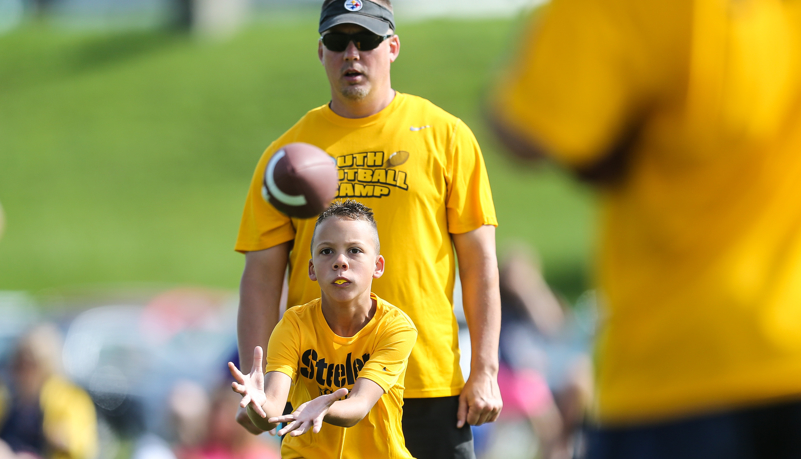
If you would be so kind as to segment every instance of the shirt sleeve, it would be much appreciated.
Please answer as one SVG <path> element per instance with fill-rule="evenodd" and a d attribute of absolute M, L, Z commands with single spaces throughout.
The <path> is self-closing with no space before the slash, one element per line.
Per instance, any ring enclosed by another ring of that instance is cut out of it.
<path fill-rule="evenodd" d="M 533 144 L 542 146 L 558 160 L 575 167 L 592 165 L 604 157 L 626 133 L 642 102 L 644 86 L 640 73 L 644 46 L 641 25 L 626 7 L 626 2 L 583 0 L 553 0 L 533 21 L 522 40 L 522 49 L 506 78 L 502 79 L 494 99 L 496 113 L 500 122 Z"/>
<path fill-rule="evenodd" d="M 457 120 L 450 140 L 448 161 L 449 165 L 446 177 L 448 186 L 447 203 L 448 232 L 454 234 L 465 233 L 476 229 L 484 225 L 498 225 L 488 175 L 481 150 L 472 132 L 461 120 Z"/>
<path fill-rule="evenodd" d="M 276 371 L 286 374 L 292 379 L 293 384 L 295 383 L 300 360 L 300 345 L 299 341 L 301 334 L 296 316 L 292 313 L 288 313 L 278 322 L 269 339 L 266 358 L 265 373 Z"/>
<path fill-rule="evenodd" d="M 258 163 L 251 181 L 247 196 L 236 243 L 235 250 L 243 253 L 251 251 L 263 250 L 294 239 L 295 235 L 295 230 L 291 219 L 280 212 L 264 199 L 262 190 L 264 174 L 267 163 L 278 147 L 273 143 L 266 150 Z"/>
<path fill-rule="evenodd" d="M 417 338 L 417 330 L 407 317 L 399 315 L 383 331 L 378 339 L 376 349 L 365 364 L 364 368 L 359 373 L 359 378 L 365 378 L 377 383 L 386 394 L 398 381 L 401 375 L 403 375 L 408 364 L 408 360 Z"/>

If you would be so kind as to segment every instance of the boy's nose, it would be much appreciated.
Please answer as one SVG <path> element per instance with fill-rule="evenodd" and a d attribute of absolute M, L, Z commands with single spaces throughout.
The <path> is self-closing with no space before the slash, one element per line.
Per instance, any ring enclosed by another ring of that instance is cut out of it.
<path fill-rule="evenodd" d="M 339 256 L 334 262 L 333 268 L 336 269 L 347 269 L 348 265 L 347 260 L 344 256 Z"/>

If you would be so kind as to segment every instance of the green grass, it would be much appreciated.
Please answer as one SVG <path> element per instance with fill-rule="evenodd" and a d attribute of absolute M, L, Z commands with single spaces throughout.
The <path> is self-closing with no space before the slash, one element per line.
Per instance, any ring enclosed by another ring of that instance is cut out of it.
<path fill-rule="evenodd" d="M 129 282 L 162 282 L 236 288 L 244 259 L 232 250 L 249 179 L 262 150 L 309 109 L 328 101 L 328 85 L 316 55 L 315 16 L 303 22 L 288 19 L 254 26 L 226 42 L 205 43 L 180 35 L 158 32 L 100 33 L 64 33 L 33 26 L 0 38 L 0 200 L 5 208 L 7 227 L 0 245 L 0 289 L 37 291 L 78 285 Z M 500 221 L 499 246 L 516 239 L 533 243 L 542 254 L 548 279 L 571 298 L 585 287 L 593 220 L 591 195 L 554 168 L 533 169 L 509 162 L 483 122 L 482 99 L 510 43 L 515 21 L 493 20 L 464 22 L 439 21 L 411 24 L 401 29 L 402 53 L 393 70 L 393 86 L 401 91 L 423 96 L 465 120 L 472 127 L 484 149 Z"/>

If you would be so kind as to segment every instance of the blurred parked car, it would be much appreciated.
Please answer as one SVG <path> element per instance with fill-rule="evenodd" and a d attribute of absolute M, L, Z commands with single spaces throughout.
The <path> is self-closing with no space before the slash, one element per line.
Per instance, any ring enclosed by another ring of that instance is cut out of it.
<path fill-rule="evenodd" d="M 236 296 L 230 293 L 201 289 L 176 289 L 160 294 L 145 304 L 124 304 L 95 307 L 76 316 L 67 329 L 64 350 L 64 366 L 68 376 L 87 389 L 95 402 L 100 416 L 118 438 L 134 440 L 149 432 L 168 439 L 171 434 L 167 413 L 167 398 L 174 384 L 180 380 L 191 380 L 208 389 L 218 384 L 227 370 L 226 362 L 235 344 Z"/>

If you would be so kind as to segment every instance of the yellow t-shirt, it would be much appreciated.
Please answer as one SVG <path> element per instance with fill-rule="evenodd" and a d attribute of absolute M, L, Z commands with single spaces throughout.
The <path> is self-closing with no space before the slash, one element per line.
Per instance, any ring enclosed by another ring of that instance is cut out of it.
<path fill-rule="evenodd" d="M 43 414 L 43 429 L 47 437 L 63 439 L 67 447 L 67 451 L 51 453 L 52 459 L 89 459 L 94 457 L 98 449 L 97 422 L 94 404 L 88 394 L 81 388 L 58 376 L 53 376 L 47 380 L 42 389 L 40 396 L 40 402 Z"/>
<path fill-rule="evenodd" d="M 398 308 L 371 294 L 377 303 L 375 315 L 365 327 L 352 337 L 340 337 L 331 330 L 322 313 L 321 301 L 317 299 L 304 305 L 290 308 L 275 328 L 269 341 L 265 372 L 278 371 L 288 375 L 293 380 L 292 401 L 299 404 L 344 387 L 351 390 L 357 378 L 366 378 L 379 385 L 385 391 L 365 418 L 352 427 L 347 428 L 324 424 L 319 434 L 308 433 L 298 437 L 286 436 L 282 443 L 282 458 L 328 459 L 365 458 L 412 458 L 405 445 L 402 429 L 403 382 L 409 356 L 417 338 L 417 331 L 411 319 Z"/>
<path fill-rule="evenodd" d="M 63 443 L 66 449 L 62 451 L 48 451 L 46 455 L 47 459 L 90 459 L 95 457 L 98 447 L 97 421 L 94 403 L 90 397 L 84 390 L 65 379 L 59 376 L 52 376 L 47 379 L 42 388 L 39 397 L 40 407 L 43 419 L 42 432 L 46 438 L 57 439 Z M 0 385 L 0 431 L 6 422 L 14 422 L 8 418 L 11 407 L 11 393 L 4 386 Z"/>
<path fill-rule="evenodd" d="M 452 295 L 455 277 L 455 260 L 450 233 L 465 233 L 486 225 L 497 225 L 488 178 L 479 146 L 469 127 L 423 98 L 397 93 L 391 104 L 380 112 L 367 118 L 349 119 L 338 116 L 326 105 L 310 111 L 292 128 L 268 147 L 257 165 L 247 198 L 236 247 L 241 252 L 261 250 L 289 241 L 295 242 L 290 258 L 288 305 L 303 304 L 319 296 L 319 286 L 308 277 L 311 237 L 316 220 L 291 219 L 280 213 L 262 198 L 261 191 L 265 166 L 272 154 L 282 146 L 292 142 L 305 142 L 318 146 L 337 159 L 340 177 L 339 198 L 354 198 L 373 209 L 387 266 L 384 276 L 373 281 L 373 290 L 380 296 L 401 307 L 421 327 L 417 345 L 411 355 L 406 383 L 406 397 L 441 397 L 459 394 L 464 383 L 459 365 L 458 326 L 453 313 Z"/>
<path fill-rule="evenodd" d="M 608 0 L 553 0 L 530 30 L 522 53 L 496 97 L 503 122 L 571 167 L 582 168 L 604 159 L 623 139 L 632 138 L 626 172 L 620 181 L 604 190 L 598 278 L 608 311 L 598 346 L 598 417 L 608 423 L 659 419 L 801 395 L 801 205 L 801 69 L 801 3 L 772 0 Z"/>

